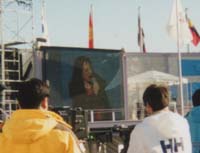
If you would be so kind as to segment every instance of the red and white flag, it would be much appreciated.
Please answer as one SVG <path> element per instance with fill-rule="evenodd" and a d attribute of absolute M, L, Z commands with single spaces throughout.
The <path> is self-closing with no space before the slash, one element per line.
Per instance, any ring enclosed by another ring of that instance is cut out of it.
<path fill-rule="evenodd" d="M 186 17 L 190 31 L 192 35 L 192 42 L 194 46 L 197 46 L 199 44 L 200 40 L 200 36 L 194 25 L 193 25 L 191 20 L 189 19 L 191 18 L 188 18 L 187 14 Z"/>

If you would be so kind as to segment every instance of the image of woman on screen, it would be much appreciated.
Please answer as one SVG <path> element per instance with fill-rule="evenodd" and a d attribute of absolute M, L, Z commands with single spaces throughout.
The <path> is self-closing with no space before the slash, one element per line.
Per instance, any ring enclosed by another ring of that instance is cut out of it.
<path fill-rule="evenodd" d="M 84 56 L 81 56 L 76 59 L 74 64 L 73 67 L 72 78 L 70 82 L 69 83 L 69 94 L 72 99 L 72 106 L 75 107 L 81 107 L 84 109 L 104 109 L 109 108 L 108 98 L 105 91 L 106 83 L 98 74 L 94 72 L 92 65 L 92 64 L 89 58 Z"/>

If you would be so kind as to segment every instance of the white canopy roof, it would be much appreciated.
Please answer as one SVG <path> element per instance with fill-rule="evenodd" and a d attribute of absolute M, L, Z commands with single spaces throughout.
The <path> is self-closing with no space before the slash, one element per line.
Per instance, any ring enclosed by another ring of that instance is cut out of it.
<path fill-rule="evenodd" d="M 175 84 L 179 84 L 179 77 L 177 76 L 162 72 L 158 71 L 154 71 L 154 70 L 152 71 L 147 71 L 143 73 L 138 74 L 132 77 L 129 77 L 128 80 L 128 84 L 144 84 L 149 83 L 147 84 L 152 83 L 161 83 L 171 85 Z M 188 83 L 188 80 L 186 78 L 182 78 L 182 82 L 184 83 Z"/>

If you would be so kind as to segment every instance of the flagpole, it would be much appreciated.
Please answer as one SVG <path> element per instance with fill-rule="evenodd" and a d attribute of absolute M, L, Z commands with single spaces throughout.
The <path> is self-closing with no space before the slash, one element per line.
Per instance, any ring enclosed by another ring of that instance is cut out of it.
<path fill-rule="evenodd" d="M 140 47 L 140 51 L 142 54 L 143 50 L 143 42 L 141 41 L 142 39 L 142 34 L 141 25 L 140 13 L 141 6 L 139 6 L 138 9 L 138 15 L 139 19 L 137 20 L 140 20 L 140 21 L 137 22 L 140 22 L 139 25 L 138 29 L 139 28 L 141 28 L 137 30 L 139 30 L 140 44 L 139 43 Z"/>
<path fill-rule="evenodd" d="M 188 22 L 188 18 L 187 14 L 188 8 L 185 8 L 185 14 L 187 22 Z M 187 47 L 187 52 L 190 53 L 190 44 L 188 42 Z"/>
<path fill-rule="evenodd" d="M 181 113 L 181 115 L 184 115 L 184 108 L 183 95 L 183 91 L 182 76 L 182 65 L 181 61 L 182 59 L 180 50 L 180 46 L 179 31 L 179 24 L 178 20 L 179 22 L 178 13 L 178 1 L 176 0 L 176 18 L 177 24 L 176 22 L 177 29 L 176 27 L 177 31 L 177 46 L 178 56 L 178 60 L 179 76 L 179 83 L 180 97 Z"/>
<path fill-rule="evenodd" d="M 190 53 L 190 44 L 187 44 L 187 52 Z"/>
<path fill-rule="evenodd" d="M 50 45 L 50 41 L 48 32 L 48 28 L 46 18 L 46 5 L 45 0 L 42 0 L 41 14 L 42 26 L 42 34 L 43 36 L 42 37 L 46 40 L 45 45 L 49 46 Z"/>

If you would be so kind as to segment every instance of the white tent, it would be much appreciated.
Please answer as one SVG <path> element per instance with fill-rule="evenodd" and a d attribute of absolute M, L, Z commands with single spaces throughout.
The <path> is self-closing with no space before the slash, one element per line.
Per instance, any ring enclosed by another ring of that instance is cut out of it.
<path fill-rule="evenodd" d="M 169 86 L 174 85 L 178 85 L 179 83 L 179 77 L 177 76 L 162 72 L 153 70 L 151 71 L 147 71 L 136 75 L 128 78 L 128 94 L 129 112 L 130 116 L 131 114 L 132 119 L 135 119 L 137 115 L 136 116 L 137 105 L 138 103 L 142 103 L 142 99 L 143 93 L 147 86 L 154 83 L 157 84 L 163 84 Z M 185 84 L 189 83 L 187 82 L 189 81 L 185 78 L 182 78 L 182 82 Z"/>
<path fill-rule="evenodd" d="M 130 77 L 128 78 L 128 82 L 129 86 L 131 84 L 146 84 L 157 83 L 170 85 L 179 84 L 179 77 L 177 76 L 162 72 L 158 71 L 154 71 L 154 70 L 152 71 L 147 71 L 143 73 L 141 73 L 132 77 Z M 182 78 L 182 82 L 184 83 L 188 83 L 188 80 L 186 78 Z"/>

